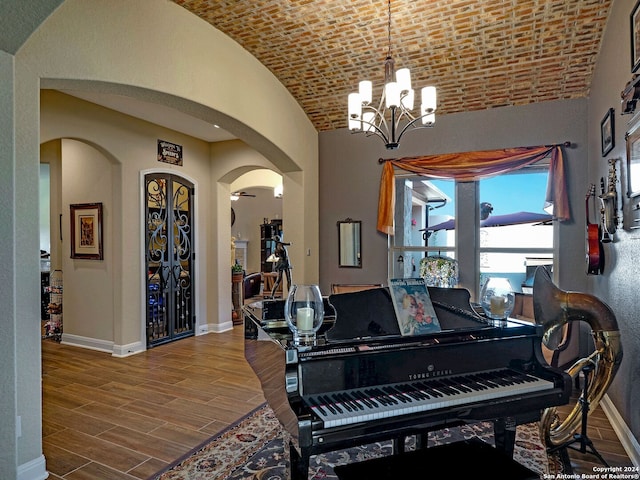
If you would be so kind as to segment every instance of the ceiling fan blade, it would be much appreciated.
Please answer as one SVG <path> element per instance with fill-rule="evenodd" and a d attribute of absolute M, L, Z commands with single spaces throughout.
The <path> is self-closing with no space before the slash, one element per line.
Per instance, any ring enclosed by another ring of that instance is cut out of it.
<path fill-rule="evenodd" d="M 244 191 L 235 191 L 237 192 L 232 192 L 231 195 L 233 197 L 242 197 L 256 197 L 256 195 L 255 194 L 251 194 Z"/>

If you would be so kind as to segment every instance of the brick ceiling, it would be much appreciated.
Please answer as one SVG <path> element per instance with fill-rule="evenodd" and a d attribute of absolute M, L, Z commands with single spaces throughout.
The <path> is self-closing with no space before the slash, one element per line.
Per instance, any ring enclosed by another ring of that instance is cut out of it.
<path fill-rule="evenodd" d="M 438 110 L 440 114 L 526 104 L 551 100 L 587 97 L 592 74 L 612 0 L 393 0 L 391 4 L 392 19 L 391 42 L 396 68 L 410 67 L 414 89 L 433 84 L 438 88 Z M 272 71 L 297 100 L 319 131 L 346 128 L 347 93 L 357 90 L 358 80 L 368 79 L 374 82 L 374 100 L 380 96 L 384 73 L 383 65 L 388 49 L 388 6 L 386 0 L 173 0 L 234 39 Z"/>

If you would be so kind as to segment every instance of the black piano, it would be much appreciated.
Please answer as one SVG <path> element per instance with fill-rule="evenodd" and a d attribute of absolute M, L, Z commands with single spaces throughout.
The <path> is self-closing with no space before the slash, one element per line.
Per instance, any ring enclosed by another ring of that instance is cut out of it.
<path fill-rule="evenodd" d="M 314 346 L 295 347 L 282 314 L 284 300 L 258 302 L 245 307 L 245 356 L 261 382 L 265 398 L 290 436 L 291 478 L 307 480 L 310 455 L 391 439 L 401 452 L 406 438 L 414 434 L 419 447 L 423 434 L 446 427 L 481 421 L 493 421 L 496 447 L 513 455 L 516 425 L 539 420 L 543 409 L 568 403 L 572 384 L 570 375 L 546 364 L 541 351 L 542 327 L 513 319 L 496 326 L 477 314 L 471 306 L 467 289 L 428 288 L 442 330 L 434 334 L 407 337 L 400 335 L 389 293 L 386 288 L 332 295 L 325 302 L 325 319 Z"/>

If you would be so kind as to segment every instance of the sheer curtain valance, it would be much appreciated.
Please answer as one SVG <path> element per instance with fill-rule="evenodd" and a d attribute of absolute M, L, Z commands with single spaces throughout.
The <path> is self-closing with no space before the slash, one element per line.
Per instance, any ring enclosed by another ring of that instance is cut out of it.
<path fill-rule="evenodd" d="M 554 215 L 555 219 L 562 221 L 571 219 L 567 194 L 562 145 L 523 147 L 484 151 L 445 154 L 384 160 L 380 184 L 377 230 L 393 236 L 393 222 L 395 206 L 395 191 L 394 168 L 433 178 L 447 178 L 462 181 L 472 181 L 513 171 L 536 162 L 551 155 L 547 188 L 545 200 L 545 209 Z"/>

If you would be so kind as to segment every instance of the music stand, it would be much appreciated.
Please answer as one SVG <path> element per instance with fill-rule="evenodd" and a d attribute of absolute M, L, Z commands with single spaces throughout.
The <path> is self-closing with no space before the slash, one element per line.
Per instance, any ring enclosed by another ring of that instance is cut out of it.
<path fill-rule="evenodd" d="M 548 453 L 552 453 L 559 450 L 569 448 L 576 450 L 583 454 L 589 453 L 597 457 L 604 466 L 609 467 L 608 463 L 604 459 L 596 449 L 592 442 L 587 435 L 587 425 L 588 415 L 590 407 L 590 403 L 587 398 L 588 391 L 589 375 L 595 368 L 592 363 L 587 363 L 582 369 L 584 376 L 584 384 L 582 394 L 579 400 L 581 407 L 581 432 L 574 434 L 573 438 L 558 446 L 548 449 Z M 579 448 L 572 444 L 579 443 Z"/>

